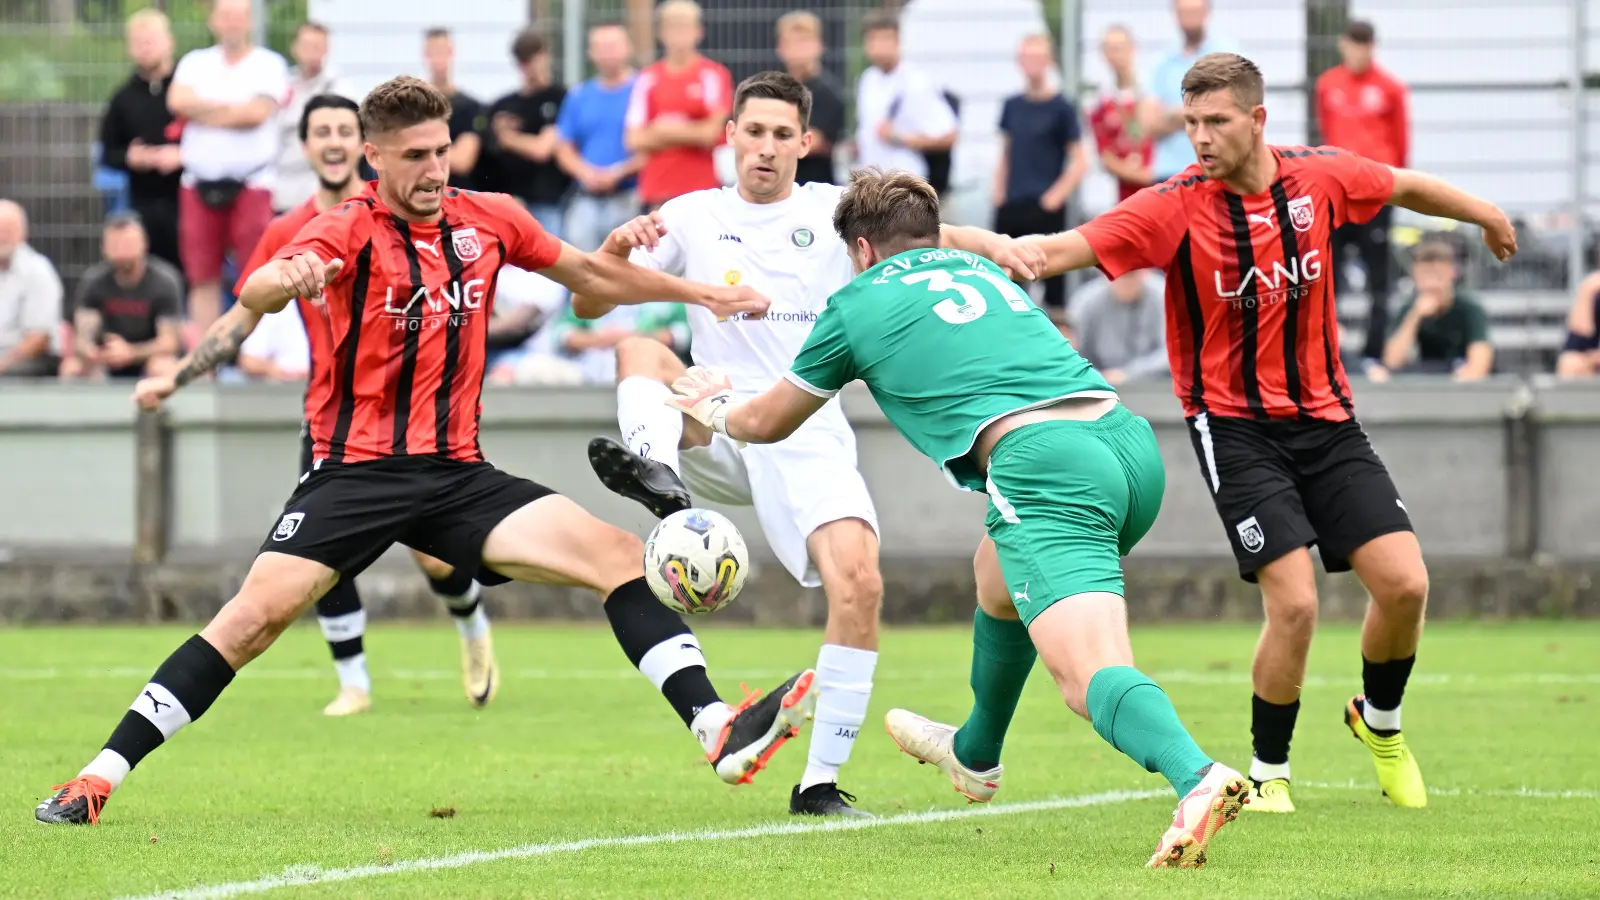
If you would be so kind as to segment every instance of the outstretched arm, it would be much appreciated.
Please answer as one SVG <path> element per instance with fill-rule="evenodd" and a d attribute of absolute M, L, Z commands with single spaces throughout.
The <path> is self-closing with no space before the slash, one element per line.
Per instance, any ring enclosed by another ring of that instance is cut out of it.
<path fill-rule="evenodd" d="M 785 379 L 751 400 L 737 404 L 733 402 L 731 384 L 726 375 L 717 371 L 696 366 L 672 385 L 674 393 L 667 403 L 718 432 L 745 443 L 775 443 L 788 437 L 827 402 L 828 398 L 806 391 Z"/>
<path fill-rule="evenodd" d="M 1389 203 L 1426 215 L 1443 217 L 1480 226 L 1484 233 L 1484 242 L 1499 260 L 1504 261 L 1517 252 L 1516 233 L 1505 213 L 1491 202 L 1477 197 L 1436 177 L 1411 169 L 1393 169 L 1394 184 Z"/>
<path fill-rule="evenodd" d="M 189 383 L 209 373 L 237 356 L 240 347 L 260 322 L 262 315 L 236 303 L 230 310 L 214 322 L 194 349 L 180 361 L 173 373 L 143 378 L 136 384 L 132 399 L 140 406 L 152 410 L 158 408 L 165 399 Z"/>
<path fill-rule="evenodd" d="M 584 297 L 589 304 L 629 305 L 658 300 L 701 306 L 720 316 L 748 313 L 758 316 L 764 313 L 771 302 L 747 286 L 703 285 L 637 265 L 622 257 L 603 251 L 584 253 L 563 243 L 558 259 L 541 273 L 568 288 L 575 297 Z"/>
<path fill-rule="evenodd" d="M 1079 231 L 1073 230 L 1050 235 L 1036 235 L 1018 239 L 1018 244 L 1043 257 L 1038 278 L 1050 277 L 1070 271 L 1096 267 L 1099 263 L 1093 248 Z"/>

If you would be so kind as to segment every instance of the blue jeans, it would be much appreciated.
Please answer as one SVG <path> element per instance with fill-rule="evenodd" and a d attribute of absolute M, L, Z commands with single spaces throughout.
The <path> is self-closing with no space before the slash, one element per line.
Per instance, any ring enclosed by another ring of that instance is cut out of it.
<path fill-rule="evenodd" d="M 559 239 L 564 239 L 564 210 L 562 205 L 556 204 L 544 204 L 524 203 L 527 209 L 548 233 Z"/>
<path fill-rule="evenodd" d="M 578 249 L 587 252 L 597 250 L 611 231 L 637 216 L 639 212 L 638 198 L 633 191 L 624 191 L 607 196 L 600 197 L 579 193 L 574 195 L 568 206 L 566 220 L 568 242 Z"/>

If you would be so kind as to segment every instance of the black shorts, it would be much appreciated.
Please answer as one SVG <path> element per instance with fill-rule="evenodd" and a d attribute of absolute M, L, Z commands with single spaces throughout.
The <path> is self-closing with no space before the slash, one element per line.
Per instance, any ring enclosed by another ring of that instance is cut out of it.
<path fill-rule="evenodd" d="M 279 552 L 319 562 L 353 579 L 398 542 L 459 568 L 477 572 L 479 582 L 489 586 L 511 580 L 481 565 L 483 542 L 494 527 L 517 509 L 555 492 L 541 485 L 504 472 L 485 462 L 470 463 L 419 455 L 347 464 L 324 462 L 321 466 L 308 469 L 261 548 L 261 552 Z"/>
<path fill-rule="evenodd" d="M 1244 579 L 1254 583 L 1257 569 L 1299 548 L 1317 545 L 1326 572 L 1350 571 L 1349 554 L 1364 544 L 1386 534 L 1413 530 L 1409 515 L 1389 474 L 1357 421 L 1262 421 L 1238 418 L 1219 418 L 1204 414 L 1188 419 L 1193 446 Z"/>

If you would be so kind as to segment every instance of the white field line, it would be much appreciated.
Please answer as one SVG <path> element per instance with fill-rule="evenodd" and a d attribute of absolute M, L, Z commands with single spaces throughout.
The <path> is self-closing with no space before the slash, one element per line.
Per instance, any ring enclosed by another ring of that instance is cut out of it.
<path fill-rule="evenodd" d="M 1571 685 L 1600 684 L 1600 673 L 1523 673 L 1498 674 L 1419 673 L 1410 679 L 1408 687 L 1492 687 L 1508 685 Z M 33 668 L 0 668 L 0 681 L 98 680 L 148 679 L 154 668 L 145 666 L 109 666 L 82 668 L 45 667 Z M 502 669 L 501 678 L 512 680 L 632 680 L 640 677 L 636 669 L 619 667 L 603 669 Z M 1208 672 L 1174 670 L 1149 673 L 1157 683 L 1232 686 L 1251 684 L 1249 672 Z M 249 667 L 239 677 L 278 680 L 321 680 L 333 678 L 332 666 L 286 668 Z M 372 668 L 374 677 L 421 681 L 458 681 L 460 670 L 448 669 Z M 753 684 L 765 680 L 781 680 L 794 674 L 794 669 L 713 669 L 713 675 L 750 680 Z M 920 681 L 942 679 L 948 673 L 906 670 L 879 669 L 874 678 L 879 681 Z M 1302 686 L 1311 688 L 1360 686 L 1359 674 L 1342 677 L 1308 676 Z"/>
<path fill-rule="evenodd" d="M 1038 801 L 909 813 L 876 819 L 853 819 L 779 823 L 739 829 L 656 833 L 531 844 L 490 851 L 469 851 L 446 856 L 399 860 L 390 864 L 325 869 L 310 863 L 288 867 L 281 874 L 248 881 L 221 883 L 138 897 L 129 900 L 210 900 L 262 893 L 287 887 L 340 882 L 411 872 L 453 869 L 495 861 L 577 853 L 599 849 L 699 842 L 718 842 L 803 834 L 938 823 L 972 818 L 1004 816 L 1053 810 L 1111 805 L 1171 795 L 1169 790 L 1140 791 L 1117 791 Z"/>
<path fill-rule="evenodd" d="M 470 851 L 444 856 L 401 860 L 388 864 L 326 869 L 311 863 L 287 867 L 281 874 L 245 881 L 219 883 L 130 898 L 124 900 L 211 900 L 263 893 L 289 887 L 335 883 L 403 873 L 454 869 L 495 861 L 579 853 L 599 849 L 699 842 L 716 842 L 824 832 L 849 831 L 908 825 L 933 824 L 968 819 L 1110 805 L 1171 796 L 1167 790 L 1126 790 L 1036 801 L 909 813 L 883 818 L 777 823 L 732 830 L 709 830 L 592 838 L 569 841 L 528 844 L 493 851 Z M 1515 789 L 1429 788 L 1429 793 L 1436 796 L 1478 796 L 1559 800 L 1600 800 L 1600 789 L 1552 790 L 1523 787 Z M 1303 788 L 1378 792 L 1377 785 L 1351 782 L 1296 782 Z"/>

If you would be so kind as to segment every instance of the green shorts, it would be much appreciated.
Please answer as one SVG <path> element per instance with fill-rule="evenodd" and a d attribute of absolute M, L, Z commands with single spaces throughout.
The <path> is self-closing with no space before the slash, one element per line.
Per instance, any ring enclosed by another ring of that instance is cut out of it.
<path fill-rule="evenodd" d="M 1154 525 L 1165 488 L 1165 470 L 1150 423 L 1120 405 L 1094 422 L 1050 421 L 1024 426 L 1004 436 L 991 453 L 987 484 L 990 504 L 986 520 L 987 532 L 996 544 L 1004 577 L 1021 620 L 1026 624 L 1059 599 L 1090 592 L 1124 593 L 1120 561 Z"/>

